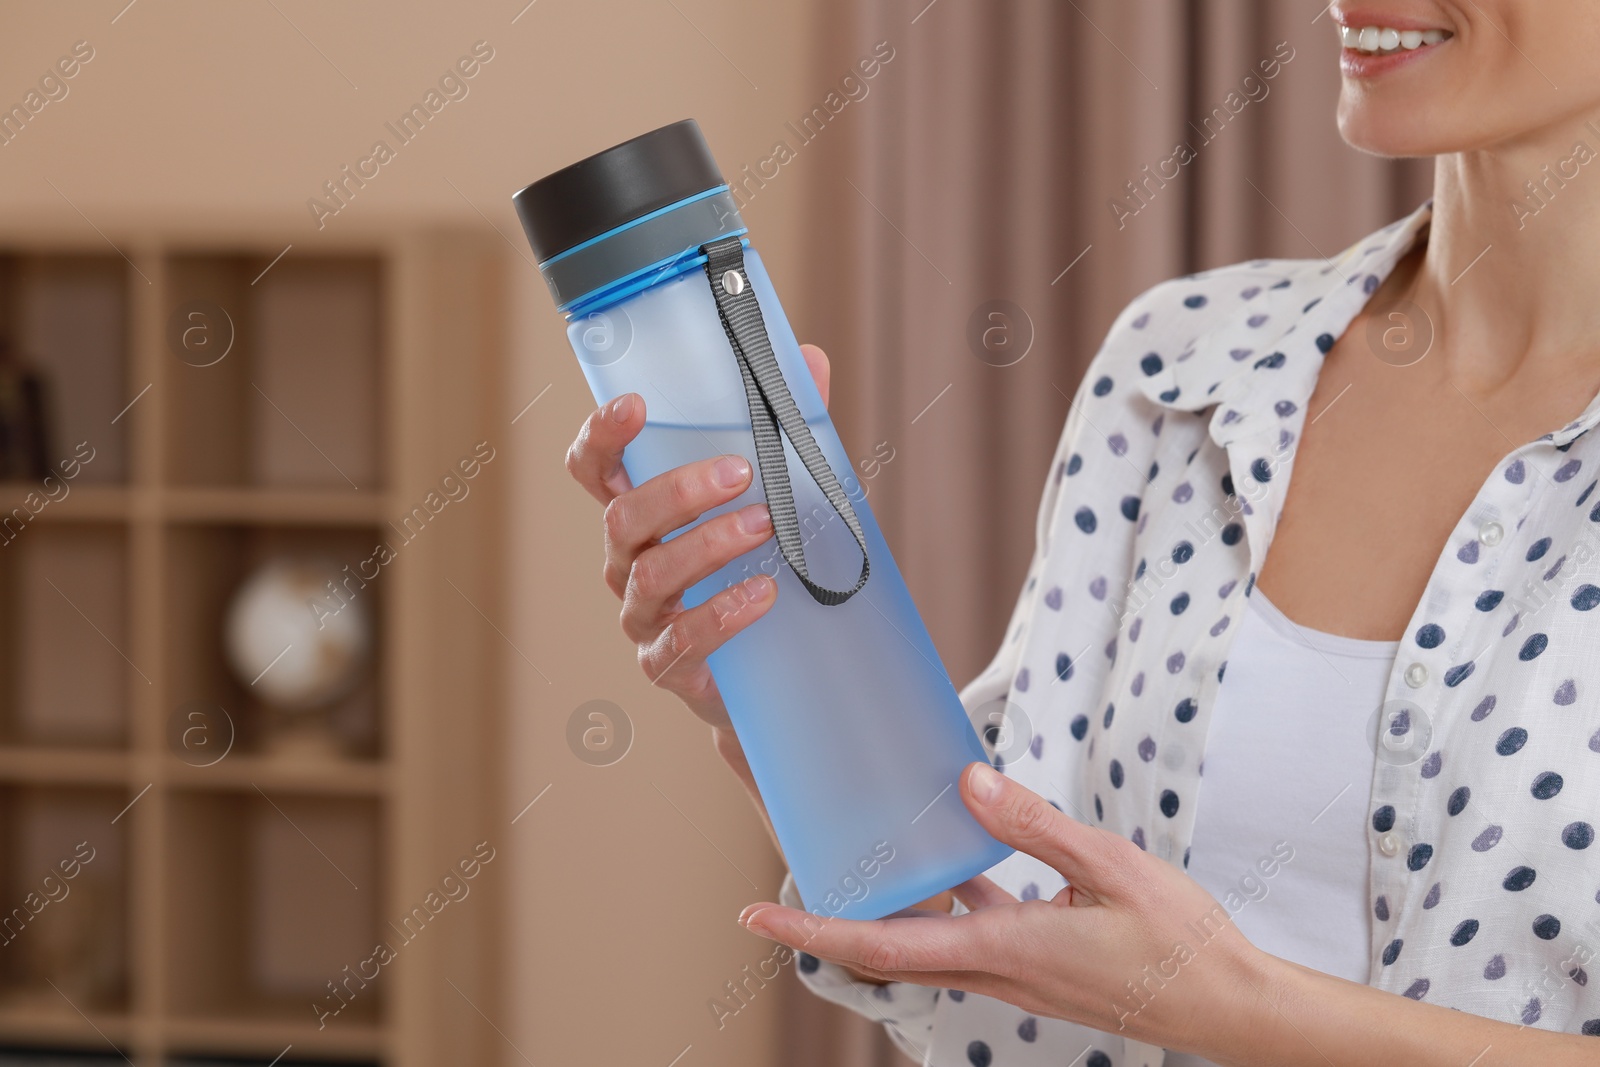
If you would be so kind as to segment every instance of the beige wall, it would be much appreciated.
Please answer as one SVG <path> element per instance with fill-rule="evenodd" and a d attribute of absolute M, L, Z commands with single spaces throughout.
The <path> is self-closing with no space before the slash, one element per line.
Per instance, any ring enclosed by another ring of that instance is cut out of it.
<path fill-rule="evenodd" d="M 299 251 L 314 251 L 322 239 L 305 202 L 351 164 L 477 40 L 487 41 L 495 55 L 446 108 L 325 226 L 443 221 L 502 231 L 513 284 L 514 385 L 504 401 L 516 502 L 512 523 L 511 616 L 498 623 L 525 658 L 511 656 L 512 732 L 507 750 L 508 818 L 548 785 L 553 786 L 508 836 L 510 974 L 494 1025 L 533 1063 L 668 1063 L 691 1043 L 684 1067 L 772 1063 L 777 1020 L 773 990 L 717 1031 L 705 1002 L 769 950 L 731 921 L 747 901 L 773 895 L 778 868 L 749 808 L 710 752 L 703 729 L 640 678 L 601 582 L 597 508 L 564 478 L 561 452 L 590 401 L 543 288 L 528 265 L 507 197 L 520 185 L 583 154 L 682 116 L 699 117 L 728 171 L 767 156 L 785 121 L 815 105 L 828 88 L 810 75 L 817 6 L 805 3 L 749 4 L 728 0 L 537 0 L 516 18 L 524 0 L 423 3 L 201 2 L 103 0 L 87 4 L 10 6 L 0 21 L 0 104 L 10 107 L 78 40 L 90 41 L 95 56 L 0 154 L 0 204 L 9 215 L 112 230 L 155 219 L 202 227 L 245 217 L 279 223 Z M 589 698 L 609 698 L 625 708 L 637 729 L 633 751 L 612 768 L 585 767 L 566 749 L 566 716 Z M 765 188 L 746 211 L 779 284 L 795 276 L 804 167 Z M 509 420 L 548 385 L 543 398 L 512 427 Z"/>

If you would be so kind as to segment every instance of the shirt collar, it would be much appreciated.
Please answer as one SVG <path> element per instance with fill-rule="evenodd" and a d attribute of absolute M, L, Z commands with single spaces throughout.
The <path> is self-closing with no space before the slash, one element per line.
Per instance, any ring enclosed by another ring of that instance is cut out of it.
<path fill-rule="evenodd" d="M 1196 412 L 1215 406 L 1210 434 L 1222 448 L 1252 432 L 1280 425 L 1281 419 L 1310 400 L 1323 357 L 1398 263 L 1427 233 L 1432 217 L 1431 199 L 1409 215 L 1353 244 L 1337 257 L 1326 261 L 1255 261 L 1241 268 L 1226 268 L 1240 281 L 1239 305 L 1211 329 L 1195 336 L 1161 371 L 1138 382 L 1150 401 L 1166 408 Z M 1575 420 L 1540 439 L 1562 450 L 1600 423 L 1599 393 Z M 1196 276 L 1196 280 L 1214 276 L 1211 272 Z"/>
<path fill-rule="evenodd" d="M 1590 402 L 1585 411 L 1567 425 L 1541 439 L 1564 451 L 1576 440 L 1600 423 L 1600 394 L 1597 394 Z"/>
<path fill-rule="evenodd" d="M 1281 420 L 1310 399 L 1324 355 L 1397 264 L 1426 233 L 1432 217 L 1430 200 L 1411 214 L 1358 241 L 1336 257 L 1325 261 L 1257 261 L 1225 271 L 1240 284 L 1234 305 L 1220 301 L 1223 317 L 1194 337 L 1159 372 L 1140 381 L 1140 387 L 1152 402 L 1171 409 L 1198 412 L 1215 406 L 1210 428 L 1213 439 L 1224 448 L 1247 434 L 1281 425 Z M 1196 276 L 1200 281 L 1216 275 L 1209 273 Z"/>

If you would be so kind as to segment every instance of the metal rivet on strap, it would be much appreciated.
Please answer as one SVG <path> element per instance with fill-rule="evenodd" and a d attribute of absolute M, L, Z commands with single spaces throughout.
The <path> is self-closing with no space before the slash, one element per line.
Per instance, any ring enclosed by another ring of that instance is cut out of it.
<path fill-rule="evenodd" d="M 736 296 L 743 292 L 745 285 L 744 277 L 736 270 L 728 270 L 721 276 L 721 285 L 725 293 Z"/>

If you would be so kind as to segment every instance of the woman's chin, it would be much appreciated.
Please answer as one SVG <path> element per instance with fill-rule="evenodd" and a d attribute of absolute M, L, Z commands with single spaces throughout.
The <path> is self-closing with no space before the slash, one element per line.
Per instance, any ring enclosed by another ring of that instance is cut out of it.
<path fill-rule="evenodd" d="M 1364 103 L 1351 107 L 1341 103 L 1338 116 L 1338 129 L 1343 140 L 1352 147 L 1373 155 L 1389 158 L 1431 156 L 1448 153 L 1459 148 L 1437 125 L 1420 121 L 1413 110 L 1376 106 Z"/>

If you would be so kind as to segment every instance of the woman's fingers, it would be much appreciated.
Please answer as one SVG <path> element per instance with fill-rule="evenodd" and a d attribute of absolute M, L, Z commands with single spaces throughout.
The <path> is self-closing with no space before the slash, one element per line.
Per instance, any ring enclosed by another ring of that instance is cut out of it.
<path fill-rule="evenodd" d="M 619 397 L 589 415 L 566 455 L 566 469 L 588 492 L 603 504 L 629 490 L 631 483 L 622 465 L 624 447 L 637 436 L 644 423 L 644 404 L 636 394 L 629 393 Z"/>
<path fill-rule="evenodd" d="M 622 465 L 624 449 L 638 434 L 644 425 L 645 406 L 638 394 L 630 393 L 616 398 L 590 414 L 567 453 L 566 464 L 569 473 L 592 495 L 604 505 L 631 489 L 632 485 Z M 828 358 L 819 346 L 806 344 L 799 347 L 825 405 L 829 401 L 831 370 Z"/>
<path fill-rule="evenodd" d="M 566 455 L 566 468 L 585 490 L 606 506 L 604 521 L 606 541 L 605 582 L 624 603 L 621 626 L 638 647 L 639 662 L 653 683 L 677 693 L 712 725 L 726 725 L 726 714 L 705 661 L 708 654 L 768 611 L 777 593 L 772 576 L 756 575 L 690 611 L 679 611 L 683 591 L 737 557 L 757 547 L 771 535 L 771 522 L 763 504 L 711 519 L 669 541 L 661 539 L 743 494 L 754 479 L 749 460 L 739 455 L 719 456 L 675 468 L 635 488 L 623 465 L 625 448 L 644 430 L 646 415 L 644 397 L 630 393 L 616 398 L 589 415 Z M 825 353 L 814 345 L 805 345 L 801 352 L 825 405 L 829 394 L 830 367 Z"/>
<path fill-rule="evenodd" d="M 1131 858 L 1122 847 L 1137 848 L 1126 840 L 1080 822 L 1059 811 L 1040 796 L 996 771 L 985 763 L 973 763 L 961 777 L 961 792 L 969 810 L 985 829 L 998 840 L 1047 863 L 1072 883 L 1077 898 L 1118 883 L 1120 874 Z"/>
<path fill-rule="evenodd" d="M 625 635 L 636 643 L 655 637 L 685 590 L 736 558 L 758 547 L 773 534 L 770 516 L 765 504 L 751 504 L 734 512 L 717 516 L 670 540 L 649 547 L 635 558 L 627 582 L 621 619 Z"/>
<path fill-rule="evenodd" d="M 715 686 L 708 671 L 702 670 L 706 657 L 733 636 L 764 615 L 775 600 L 777 582 L 762 573 L 735 584 L 697 607 L 680 613 L 654 639 L 639 643 L 639 662 L 652 684 L 670 689 L 686 699 L 708 695 L 696 692 L 698 686 Z"/>
<path fill-rule="evenodd" d="M 1027 946 L 1038 940 L 1038 931 L 1024 931 L 1017 918 L 1029 909 L 1016 907 L 960 915 L 915 913 L 871 921 L 853 921 L 817 915 L 763 902 L 747 907 L 738 920 L 750 931 L 880 981 L 906 981 L 929 986 L 946 986 L 986 994 L 1002 989 L 1006 976 L 1027 963 Z"/>
<path fill-rule="evenodd" d="M 645 406 L 638 394 L 628 393 L 602 406 L 586 419 L 577 437 L 567 452 L 566 465 L 569 472 L 591 495 L 604 504 L 630 490 L 632 485 L 622 465 L 624 447 L 638 435 L 644 424 Z M 818 346 L 801 345 L 801 351 L 825 405 L 829 401 L 831 370 L 827 356 Z"/>
<path fill-rule="evenodd" d="M 748 487 L 752 476 L 750 463 L 740 455 L 724 455 L 676 467 L 613 499 L 606 507 L 604 518 L 606 541 L 606 580 L 615 593 L 623 595 L 636 557 L 646 545 L 699 518 L 702 514 L 735 498 Z"/>
<path fill-rule="evenodd" d="M 799 349 L 811 373 L 825 406 L 829 403 L 831 378 L 831 366 L 827 356 L 819 346 L 808 344 L 802 344 Z"/>
<path fill-rule="evenodd" d="M 951 893 L 971 911 L 993 906 L 1018 903 L 1017 897 L 1002 889 L 986 876 L 978 875 L 968 881 L 954 887 Z"/>
<path fill-rule="evenodd" d="M 971 920 L 976 916 L 910 916 L 871 921 L 857 921 L 822 917 L 779 905 L 760 903 L 749 906 L 739 919 L 750 931 L 808 953 L 882 978 L 938 972 L 982 971 L 988 951 L 984 944 L 985 936 Z"/>

